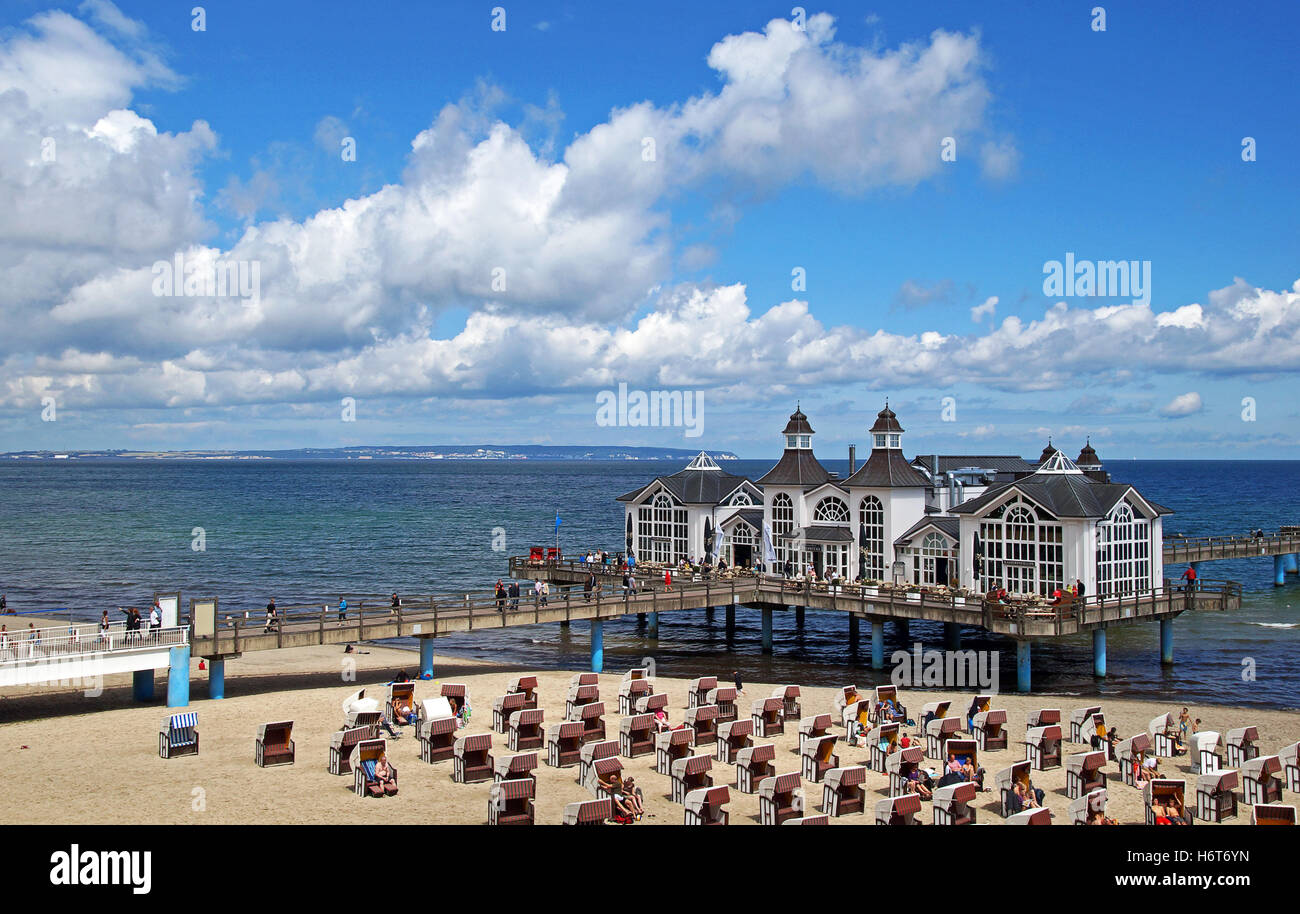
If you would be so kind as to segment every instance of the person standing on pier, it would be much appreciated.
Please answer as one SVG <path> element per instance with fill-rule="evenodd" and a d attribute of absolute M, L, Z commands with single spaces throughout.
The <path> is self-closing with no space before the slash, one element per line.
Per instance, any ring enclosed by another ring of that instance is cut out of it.
<path fill-rule="evenodd" d="M 535 607 L 540 607 L 542 594 L 542 582 L 539 578 L 534 585 L 534 599 Z"/>
<path fill-rule="evenodd" d="M 162 627 L 160 609 L 158 602 L 156 601 L 151 609 L 149 627 L 151 641 L 156 642 L 158 635 Z"/>
<path fill-rule="evenodd" d="M 508 595 L 510 599 L 510 607 L 512 611 L 517 611 L 519 607 L 520 597 L 520 589 L 518 581 L 512 581 L 508 587 Z"/>
<path fill-rule="evenodd" d="M 1189 565 L 1185 570 L 1181 577 L 1186 583 L 1185 590 L 1190 591 L 1196 589 L 1197 572 L 1193 565 Z"/>
<path fill-rule="evenodd" d="M 276 605 L 274 596 L 268 603 L 266 609 L 266 623 L 264 629 L 264 633 L 270 633 L 279 629 L 278 611 Z"/>
<path fill-rule="evenodd" d="M 396 591 L 394 591 L 391 597 L 390 604 L 390 614 L 396 614 L 401 605 L 401 601 Z"/>
<path fill-rule="evenodd" d="M 496 583 L 494 593 L 496 601 L 496 606 L 499 613 L 504 615 L 506 604 L 506 600 L 508 595 L 502 580 L 498 579 Z"/>
<path fill-rule="evenodd" d="M 665 568 L 664 579 L 665 591 L 672 591 L 672 573 L 671 568 Z"/>
<path fill-rule="evenodd" d="M 591 596 L 596 580 L 594 574 L 589 574 L 585 580 L 583 585 L 584 597 L 584 602 L 590 602 Z"/>
<path fill-rule="evenodd" d="M 345 597 L 341 597 L 338 606 L 338 622 L 341 626 L 346 620 L 346 616 L 348 608 L 348 604 Z"/>

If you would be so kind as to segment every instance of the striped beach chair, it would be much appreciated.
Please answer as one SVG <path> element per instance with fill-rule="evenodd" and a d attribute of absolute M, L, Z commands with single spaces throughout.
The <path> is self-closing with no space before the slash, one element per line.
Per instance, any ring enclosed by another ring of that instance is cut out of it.
<path fill-rule="evenodd" d="M 925 703 L 922 709 L 920 721 L 922 732 L 929 720 L 936 718 L 942 718 L 947 716 L 952 702 L 946 700 Z"/>
<path fill-rule="evenodd" d="M 167 759 L 183 755 L 197 755 L 199 751 L 199 734 L 197 730 L 197 712 L 191 711 L 172 715 L 165 719 L 160 729 L 159 738 L 159 758 Z"/>
<path fill-rule="evenodd" d="M 547 730 L 547 750 L 546 763 L 552 767 L 568 767 L 579 764 L 582 739 L 583 725 L 581 721 L 569 721 L 554 725 Z"/>
<path fill-rule="evenodd" d="M 866 779 L 867 769 L 863 766 L 835 767 L 826 772 L 823 781 L 822 810 L 827 816 L 836 817 L 852 814 L 864 814 L 866 801 Z"/>
<path fill-rule="evenodd" d="M 1228 731 L 1226 743 L 1226 765 L 1230 768 L 1241 768 L 1246 762 L 1259 756 L 1260 752 L 1257 744 L 1259 739 L 1257 727 L 1252 726 L 1232 729 Z"/>
<path fill-rule="evenodd" d="M 536 781 L 531 778 L 506 780 L 494 782 L 489 790 L 488 811 L 488 824 L 493 826 L 502 825 L 535 825 L 535 811 L 534 804 Z"/>
<path fill-rule="evenodd" d="M 616 756 L 609 756 L 594 760 L 587 769 L 587 773 L 583 786 L 596 798 L 607 795 L 607 791 L 601 785 L 601 779 L 607 779 L 616 774 L 621 774 L 623 769 L 622 761 Z"/>
<path fill-rule="evenodd" d="M 464 784 L 493 779 L 493 759 L 491 754 L 492 738 L 491 734 L 480 734 L 460 737 L 456 742 L 453 749 L 453 781 Z"/>
<path fill-rule="evenodd" d="M 753 702 L 751 717 L 754 725 L 755 735 L 761 738 L 765 738 L 784 733 L 784 702 L 782 698 L 776 697 L 763 698 Z"/>
<path fill-rule="evenodd" d="M 1200 774 L 1196 781 L 1196 801 L 1195 816 L 1205 822 L 1220 822 L 1227 818 L 1234 818 L 1238 812 L 1237 796 L 1235 790 L 1239 784 L 1238 771 L 1231 769 L 1224 769 Z"/>
<path fill-rule="evenodd" d="M 1072 754 L 1066 758 L 1067 796 L 1071 799 L 1076 799 L 1085 794 L 1106 786 L 1106 777 L 1104 770 L 1107 760 L 1105 751 L 1088 751 Z"/>
<path fill-rule="evenodd" d="M 1186 815 L 1184 799 L 1186 782 L 1180 779 L 1167 779 L 1161 778 L 1147 781 L 1143 788 L 1146 825 L 1157 825 L 1157 816 L 1153 808 L 1156 803 L 1172 807 L 1177 815 L 1186 819 L 1187 824 L 1192 824 L 1192 818 Z"/>
<path fill-rule="evenodd" d="M 565 806 L 562 825 L 602 825 L 611 817 L 613 809 L 612 798 L 605 797 L 600 799 L 570 803 Z"/>
<path fill-rule="evenodd" d="M 738 791 L 748 794 L 754 794 L 757 790 L 757 786 L 766 779 L 775 776 L 775 747 L 772 743 L 745 746 L 737 751 L 735 763 L 737 773 L 736 786 Z"/>
<path fill-rule="evenodd" d="M 667 693 L 651 693 L 637 697 L 634 704 L 635 714 L 652 714 L 662 709 L 667 711 L 669 700 Z"/>
<path fill-rule="evenodd" d="M 649 678 L 649 671 L 645 668 L 633 668 L 625 673 L 620 683 L 619 694 L 619 715 L 628 715 L 637 710 L 636 703 L 638 698 L 654 693 L 653 683 Z"/>
<path fill-rule="evenodd" d="M 888 714 L 889 705 L 893 706 L 893 716 L 889 718 L 901 722 L 906 721 L 906 707 L 899 701 L 896 687 L 891 684 L 875 687 L 871 704 L 871 723 L 875 724 L 883 722 L 882 716 Z"/>
<path fill-rule="evenodd" d="M 349 767 L 354 776 L 353 791 L 356 796 L 364 798 L 367 794 L 367 786 L 376 783 L 374 776 L 375 764 L 386 751 L 386 739 L 364 739 L 354 745 L 350 756 Z M 392 774 L 396 775 L 395 767 Z"/>
<path fill-rule="evenodd" d="M 802 777 L 814 783 L 820 783 L 826 772 L 839 766 L 839 756 L 835 754 L 834 750 L 838 737 L 833 734 L 804 740 L 801 755 Z"/>
<path fill-rule="evenodd" d="M 712 755 L 702 754 L 688 756 L 675 760 L 672 765 L 671 782 L 672 802 L 683 803 L 686 795 L 690 791 L 713 786 L 711 771 L 713 760 Z"/>
<path fill-rule="evenodd" d="M 684 800 L 684 825 L 729 825 L 729 813 L 724 807 L 729 801 L 730 795 L 727 786 L 699 788 L 688 793 Z"/>
<path fill-rule="evenodd" d="M 695 731 L 695 746 L 711 745 L 717 742 L 717 728 L 718 708 L 714 705 L 696 705 L 685 712 L 685 724 Z"/>
<path fill-rule="evenodd" d="M 495 757 L 493 764 L 493 776 L 494 782 L 512 780 L 535 779 L 534 772 L 538 766 L 538 756 L 536 752 Z"/>
<path fill-rule="evenodd" d="M 825 736 L 830 732 L 833 722 L 830 714 L 820 714 L 802 718 L 798 724 L 799 745 L 795 752 L 801 752 L 805 738 Z"/>
<path fill-rule="evenodd" d="M 354 747 L 362 741 L 373 738 L 368 727 L 355 727 L 338 731 L 331 734 L 328 768 L 329 773 L 340 776 L 352 773 L 350 758 Z"/>
<path fill-rule="evenodd" d="M 285 764 L 295 764 L 295 745 L 292 737 L 293 721 L 259 724 L 258 734 L 255 740 L 255 765 L 263 767 Z"/>
<path fill-rule="evenodd" d="M 680 728 L 657 733 L 655 737 L 656 747 L 656 770 L 660 775 L 671 776 L 672 765 L 675 761 L 691 754 L 691 750 L 694 745 L 694 731 L 686 727 Z"/>
<path fill-rule="evenodd" d="M 511 715 L 518 711 L 524 710 L 527 699 L 525 694 L 521 692 L 510 692 L 493 700 L 493 718 L 492 729 L 496 732 L 503 734 L 507 731 Z"/>
<path fill-rule="evenodd" d="M 1252 825 L 1297 825 L 1296 807 L 1291 805 L 1275 804 L 1260 804 L 1252 807 Z"/>
<path fill-rule="evenodd" d="M 1284 782 L 1288 791 L 1300 793 L 1300 741 L 1286 746 L 1279 750 L 1278 755 L 1283 767 Z"/>
<path fill-rule="evenodd" d="M 1033 729 L 1027 732 L 1025 743 L 1026 758 L 1035 770 L 1045 770 L 1061 767 L 1061 751 L 1062 735 L 1060 726 L 1048 726 Z"/>
<path fill-rule="evenodd" d="M 655 752 L 655 725 L 653 715 L 641 714 L 624 717 L 620 720 L 619 739 L 619 752 L 625 757 L 630 759 Z"/>
<path fill-rule="evenodd" d="M 1120 741 L 1116 745 L 1116 757 L 1124 784 L 1135 787 L 1139 786 L 1136 777 L 1136 769 L 1141 766 L 1150 747 L 1150 737 L 1145 733 L 1140 733 Z"/>
<path fill-rule="evenodd" d="M 1030 769 L 1030 761 L 1020 761 L 996 773 L 995 783 L 1000 795 L 1000 804 L 999 811 L 1004 820 L 1010 817 L 1017 783 L 1027 792 L 1032 789 Z"/>
<path fill-rule="evenodd" d="M 1191 773 L 1199 775 L 1214 772 L 1223 767 L 1218 752 L 1220 733 L 1213 731 L 1203 731 L 1189 735 L 1188 757 Z"/>
<path fill-rule="evenodd" d="M 1051 810 L 1044 808 L 1034 808 L 1026 809 L 1007 817 L 1005 824 L 1010 825 L 1053 825 Z"/>
<path fill-rule="evenodd" d="M 900 749 L 900 737 L 899 724 L 891 722 L 878 724 L 866 733 L 865 741 L 870 750 L 869 757 L 869 767 L 880 773 L 887 773 L 887 758 Z"/>
<path fill-rule="evenodd" d="M 963 722 L 961 718 L 949 716 L 941 718 L 934 718 L 926 726 L 926 755 L 932 759 L 943 759 L 946 753 L 944 747 L 948 740 L 954 738 L 961 730 Z"/>
<path fill-rule="evenodd" d="M 886 757 L 885 762 L 885 769 L 889 776 L 889 796 L 900 796 L 906 793 L 911 774 L 918 769 L 923 759 L 923 753 L 920 746 L 910 746 L 906 748 L 901 748 Z"/>
<path fill-rule="evenodd" d="M 850 705 L 854 704 L 862 698 L 856 685 L 842 687 L 836 691 L 833 702 L 832 712 L 832 720 L 836 723 L 841 723 L 844 718 L 844 709 Z"/>
<path fill-rule="evenodd" d="M 786 819 L 781 823 L 783 826 L 814 825 L 829 825 L 829 817 L 825 815 L 813 815 Z"/>
<path fill-rule="evenodd" d="M 1093 733 L 1092 724 L 1093 716 L 1101 712 L 1100 706 L 1090 706 L 1072 710 L 1069 719 L 1069 742 L 1088 744 Z"/>
<path fill-rule="evenodd" d="M 877 801 L 875 808 L 876 825 L 918 825 L 917 817 L 921 810 L 921 798 L 915 794 L 906 794 Z"/>
<path fill-rule="evenodd" d="M 1000 709 L 992 709 L 985 711 L 977 712 L 972 719 L 973 735 L 979 748 L 985 751 L 1005 750 L 1008 746 L 1008 735 L 1006 727 L 1007 719 L 1007 711 Z"/>
<path fill-rule="evenodd" d="M 1158 758 L 1171 758 L 1175 755 L 1176 730 L 1173 715 L 1166 713 L 1153 718 L 1150 722 L 1148 728 L 1148 736 L 1150 740 L 1152 754 Z M 1229 755 L 1229 767 L 1233 766 Z"/>
<path fill-rule="evenodd" d="M 764 825 L 778 825 L 789 819 L 801 816 L 805 809 L 800 776 L 797 772 L 767 777 L 758 783 L 760 823 Z"/>
<path fill-rule="evenodd" d="M 507 694 L 523 694 L 525 698 L 523 709 L 530 710 L 538 708 L 538 699 L 537 695 L 538 681 L 536 676 L 529 675 L 516 677 L 511 680 L 507 689 Z"/>
<path fill-rule="evenodd" d="M 417 729 L 417 738 L 419 743 L 421 760 L 430 764 L 451 759 L 454 755 L 455 735 L 459 722 L 453 715 L 448 717 L 422 718 Z"/>
<path fill-rule="evenodd" d="M 1072 825 L 1087 825 L 1090 817 L 1095 813 L 1106 814 L 1107 793 L 1105 789 L 1096 789 L 1071 801 L 1068 808 L 1068 814 Z"/>
<path fill-rule="evenodd" d="M 1026 730 L 1033 729 L 1039 727 L 1053 725 L 1060 725 L 1062 718 L 1062 713 L 1060 709 L 1040 709 L 1029 712 L 1027 717 Z"/>
<path fill-rule="evenodd" d="M 599 687 L 597 674 L 577 674 L 571 681 L 566 699 L 565 714 L 565 720 L 573 719 L 573 711 L 575 707 L 599 701 Z"/>
<path fill-rule="evenodd" d="M 595 762 L 602 759 L 615 758 L 619 753 L 619 745 L 614 741 L 601 741 L 583 744 L 579 751 L 579 769 L 576 780 L 580 784 L 586 784 L 588 780 L 590 771 Z"/>
<path fill-rule="evenodd" d="M 582 739 L 584 743 L 596 741 L 604 741 L 606 736 L 606 727 L 604 719 L 605 707 L 603 702 L 594 702 L 574 708 L 578 720 L 582 723 Z"/>
<path fill-rule="evenodd" d="M 515 752 L 532 749 L 541 749 L 544 743 L 543 723 L 544 713 L 542 709 L 525 709 L 514 712 L 510 717 L 507 743 L 510 751 Z"/>
<path fill-rule="evenodd" d="M 708 692 L 718 687 L 718 681 L 716 676 L 707 676 L 692 680 L 688 688 L 687 701 L 687 709 L 708 703 L 707 698 Z"/>
<path fill-rule="evenodd" d="M 704 703 L 717 706 L 719 723 L 734 721 L 739 717 L 736 705 L 737 692 L 734 687 L 720 686 L 709 691 L 706 695 Z"/>
<path fill-rule="evenodd" d="M 977 795 L 977 786 L 972 782 L 964 782 L 936 788 L 932 795 L 933 821 L 934 825 L 972 825 L 977 823 L 977 812 L 974 805 Z"/>
<path fill-rule="evenodd" d="M 410 719 L 414 714 L 416 709 L 415 696 L 415 682 L 393 682 L 388 684 L 388 696 L 386 704 L 386 712 L 389 721 L 396 724 L 399 717 Z"/>
<path fill-rule="evenodd" d="M 1282 798 L 1281 763 L 1277 755 L 1255 757 L 1245 760 L 1239 770 L 1244 802 L 1249 805 L 1265 805 L 1280 802 Z"/>
<path fill-rule="evenodd" d="M 733 764 L 739 750 L 753 744 L 753 722 L 749 719 L 724 722 L 719 724 L 716 745 L 716 755 L 718 760 L 725 764 Z"/>
<path fill-rule="evenodd" d="M 471 708 L 470 693 L 467 685 L 459 683 L 443 683 L 440 688 L 440 696 L 447 699 L 451 708 L 453 717 L 457 718 L 461 727 L 467 725 L 469 721 Z"/>
<path fill-rule="evenodd" d="M 799 685 L 786 685 L 776 687 L 771 696 L 782 700 L 782 707 L 785 720 L 799 720 L 801 716 L 801 691 Z"/>

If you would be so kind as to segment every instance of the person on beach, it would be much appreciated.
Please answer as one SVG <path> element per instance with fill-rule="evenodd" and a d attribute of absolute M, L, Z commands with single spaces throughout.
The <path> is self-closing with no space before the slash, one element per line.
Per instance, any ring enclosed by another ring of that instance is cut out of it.
<path fill-rule="evenodd" d="M 383 795 L 392 796 L 398 793 L 396 769 L 389 763 L 386 753 L 382 753 L 375 764 L 374 775 L 382 791 Z"/>
<path fill-rule="evenodd" d="M 606 776 L 597 776 L 600 789 L 610 796 L 617 811 L 623 815 L 638 821 L 645 811 L 640 802 L 640 798 L 629 785 L 631 781 L 630 777 L 626 783 L 620 773 L 616 771 Z"/>
<path fill-rule="evenodd" d="M 341 597 L 338 606 L 338 616 L 337 620 L 340 625 L 346 621 L 346 618 L 348 607 L 347 601 L 345 597 Z"/>
<path fill-rule="evenodd" d="M 662 707 L 657 709 L 654 714 L 654 724 L 656 728 L 656 732 L 665 732 L 671 728 L 666 710 Z"/>
<path fill-rule="evenodd" d="M 1190 723 L 1190 715 L 1187 707 L 1183 707 L 1179 715 L 1180 741 L 1187 739 Z"/>
<path fill-rule="evenodd" d="M 738 696 L 743 695 L 744 693 L 743 685 L 739 671 L 733 671 L 734 688 Z"/>

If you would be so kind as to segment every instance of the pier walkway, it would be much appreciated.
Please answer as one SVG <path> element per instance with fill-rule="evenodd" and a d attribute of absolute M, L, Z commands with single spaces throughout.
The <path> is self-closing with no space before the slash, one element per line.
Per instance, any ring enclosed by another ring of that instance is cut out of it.
<path fill-rule="evenodd" d="M 1282 587 L 1286 582 L 1286 575 L 1300 573 L 1300 530 L 1284 528 L 1279 532 L 1258 536 L 1242 535 L 1236 536 L 1166 537 L 1163 548 L 1164 565 L 1188 563 L 1199 572 L 1200 562 L 1261 557 L 1272 557 L 1274 561 L 1274 584 Z"/>

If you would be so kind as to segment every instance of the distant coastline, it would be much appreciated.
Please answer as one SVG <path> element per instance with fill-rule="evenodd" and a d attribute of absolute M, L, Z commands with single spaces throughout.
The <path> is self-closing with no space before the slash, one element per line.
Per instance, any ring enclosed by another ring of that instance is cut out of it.
<path fill-rule="evenodd" d="M 271 450 L 190 450 L 168 451 L 114 449 L 82 451 L 25 451 L 0 453 L 0 458 L 15 460 L 339 460 L 656 460 L 687 459 L 699 453 L 693 449 L 652 447 L 514 445 L 421 445 L 417 446 L 358 446 L 339 448 L 310 448 Z M 727 451 L 709 451 L 709 455 L 716 460 L 738 460 L 737 454 Z"/>

